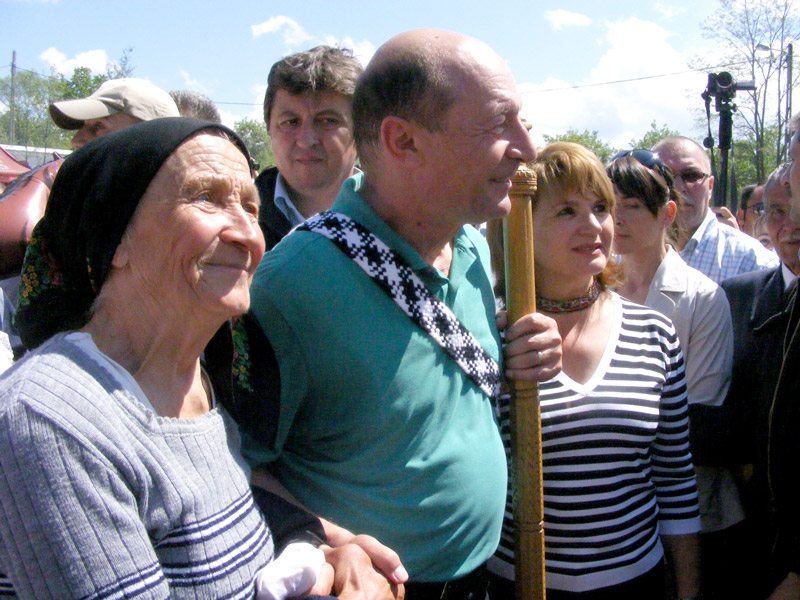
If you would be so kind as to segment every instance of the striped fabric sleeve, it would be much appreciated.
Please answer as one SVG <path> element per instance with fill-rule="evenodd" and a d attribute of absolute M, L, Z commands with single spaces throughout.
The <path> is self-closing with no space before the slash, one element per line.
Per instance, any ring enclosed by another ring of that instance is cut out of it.
<path fill-rule="evenodd" d="M 656 327 L 664 358 L 665 380 L 662 389 L 659 420 L 655 438 L 651 446 L 651 458 L 652 480 L 656 488 L 661 533 L 667 535 L 677 535 L 696 532 L 699 518 L 696 484 L 689 444 L 688 400 L 683 356 L 675 330 L 670 322 L 666 321 Z"/>
<path fill-rule="evenodd" d="M 17 403 L 0 416 L 0 496 L 5 499 L 0 510 L 0 560 L 7 576 L 13 581 L 18 597 L 43 599 L 90 598 L 169 598 L 169 589 L 153 547 L 145 530 L 130 488 L 100 455 L 35 412 Z"/>

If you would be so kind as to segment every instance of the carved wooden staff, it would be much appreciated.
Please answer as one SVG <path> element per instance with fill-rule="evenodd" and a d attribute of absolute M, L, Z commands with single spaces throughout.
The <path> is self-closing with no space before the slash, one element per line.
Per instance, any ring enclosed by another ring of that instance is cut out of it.
<path fill-rule="evenodd" d="M 541 425 L 537 383 L 515 381 L 512 385 L 512 399 L 510 403 L 513 514 L 516 528 L 515 551 L 515 590 L 517 600 L 537 600 L 545 598 L 544 547 L 542 484 Z M 532 225 L 532 196 L 536 190 L 535 172 L 522 165 L 515 176 L 510 194 L 512 209 L 503 224 L 506 294 L 509 324 L 536 310 L 534 267 L 534 245 Z"/>

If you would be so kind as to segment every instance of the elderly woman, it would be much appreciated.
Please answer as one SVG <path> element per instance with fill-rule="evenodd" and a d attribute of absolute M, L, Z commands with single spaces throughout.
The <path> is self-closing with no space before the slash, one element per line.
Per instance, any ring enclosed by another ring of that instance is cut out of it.
<path fill-rule="evenodd" d="M 616 280 L 610 252 L 614 235 L 614 191 L 601 163 L 591 152 L 576 144 L 555 142 L 546 147 L 531 166 L 537 174 L 538 190 L 534 198 L 533 225 L 538 310 L 555 319 L 563 344 L 563 372 L 539 386 L 542 422 L 546 586 L 548 600 L 567 598 L 663 598 L 665 549 L 680 598 L 697 594 L 695 540 L 699 524 L 694 476 L 688 446 L 687 400 L 682 356 L 673 325 L 659 313 L 628 301 L 608 289 Z M 507 521 L 501 546 L 490 569 L 501 576 L 499 598 L 509 592 L 513 571 L 513 523 Z M 501 408 L 501 420 L 507 420 L 507 406 Z"/>
<path fill-rule="evenodd" d="M 250 279 L 265 250 L 257 220 L 259 201 L 244 143 L 227 128 L 194 119 L 175 118 L 149 121 L 97 139 L 67 159 L 56 180 L 45 215 L 36 228 L 24 265 L 18 319 L 22 339 L 31 351 L 0 378 L 0 568 L 8 579 L 3 588 L 26 598 L 254 598 L 277 598 L 306 591 L 308 583 L 294 590 L 288 580 L 271 572 L 274 541 L 253 499 L 235 425 L 219 404 L 230 391 L 232 347 L 228 319 L 248 309 Z M 310 547 L 311 560 L 293 558 L 300 568 L 318 570 L 319 550 Z M 277 578 L 283 587 L 269 588 Z"/>

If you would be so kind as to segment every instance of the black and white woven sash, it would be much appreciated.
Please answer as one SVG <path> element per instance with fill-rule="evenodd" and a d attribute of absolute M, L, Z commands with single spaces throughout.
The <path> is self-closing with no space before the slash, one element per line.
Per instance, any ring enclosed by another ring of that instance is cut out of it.
<path fill-rule="evenodd" d="M 498 364 L 483 348 L 446 305 L 432 293 L 428 289 L 403 258 L 363 226 L 345 215 L 329 211 L 312 217 L 296 229 L 317 232 L 329 239 L 358 265 L 422 330 L 426 332 L 449 354 L 472 381 L 490 398 L 496 398 L 499 392 L 500 372 Z"/>

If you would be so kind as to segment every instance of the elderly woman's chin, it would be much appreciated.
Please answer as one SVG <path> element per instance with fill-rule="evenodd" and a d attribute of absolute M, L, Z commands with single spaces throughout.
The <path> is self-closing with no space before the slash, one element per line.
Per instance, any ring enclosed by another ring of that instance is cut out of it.
<path fill-rule="evenodd" d="M 217 314 L 224 319 L 235 317 L 244 313 L 249 309 L 250 301 L 249 287 L 251 280 L 251 274 L 243 270 L 238 270 L 228 267 L 206 267 L 199 286 L 199 295 L 203 304 L 207 306 L 210 312 Z"/>

